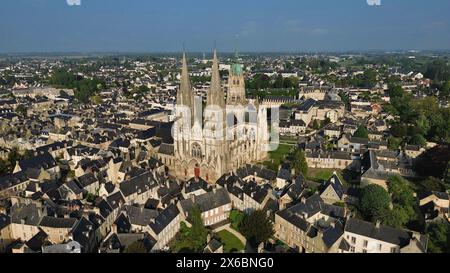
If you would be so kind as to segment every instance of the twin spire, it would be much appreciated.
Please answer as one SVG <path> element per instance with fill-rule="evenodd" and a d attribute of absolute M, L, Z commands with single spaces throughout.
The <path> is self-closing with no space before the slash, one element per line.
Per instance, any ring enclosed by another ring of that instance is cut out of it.
<path fill-rule="evenodd" d="M 191 86 L 189 75 L 187 62 L 185 53 L 183 53 L 181 78 L 180 89 L 178 93 L 177 94 L 177 102 L 179 105 L 183 105 L 189 107 L 193 110 L 194 104 L 194 99 Z"/>
<path fill-rule="evenodd" d="M 210 88 L 207 97 L 207 106 L 212 105 L 220 106 L 223 110 L 225 107 L 225 96 L 223 91 L 221 87 L 221 82 L 219 68 L 219 64 L 216 50 L 214 50 L 213 65 L 212 64 L 211 79 Z M 185 53 L 183 53 L 182 66 L 180 89 L 177 95 L 177 104 L 186 106 L 193 110 L 194 107 L 194 98 L 191 86 L 189 75 L 187 62 Z"/>
<path fill-rule="evenodd" d="M 214 54 L 211 74 L 211 78 L 210 89 L 207 95 L 207 105 L 213 105 L 221 107 L 221 109 L 225 109 L 225 96 L 223 91 L 221 87 L 221 84 L 219 68 L 219 64 L 216 50 L 214 50 Z"/>

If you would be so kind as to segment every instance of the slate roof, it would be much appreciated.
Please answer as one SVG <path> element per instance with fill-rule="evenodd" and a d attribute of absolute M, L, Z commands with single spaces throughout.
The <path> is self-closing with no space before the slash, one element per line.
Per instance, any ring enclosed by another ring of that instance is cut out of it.
<path fill-rule="evenodd" d="M 131 229 L 131 224 L 129 220 L 124 214 L 125 213 L 121 213 L 117 218 L 114 224 L 116 224 L 118 233 L 129 233 Z"/>
<path fill-rule="evenodd" d="M 124 208 L 128 217 L 129 220 L 132 225 L 147 226 L 150 222 L 150 220 L 155 218 L 159 215 L 158 211 L 149 209 L 145 209 L 145 208 L 126 205 Z"/>
<path fill-rule="evenodd" d="M 44 231 L 40 230 L 37 234 L 34 235 L 31 239 L 27 241 L 25 245 L 35 252 L 40 252 L 45 244 L 47 240 L 48 236 Z"/>
<path fill-rule="evenodd" d="M 32 203 L 27 205 L 23 204 L 16 204 L 12 206 L 10 210 L 11 222 L 20 224 L 23 220 L 24 224 L 27 225 L 37 226 L 40 222 L 42 213 L 41 209 L 36 206 L 36 204 Z"/>
<path fill-rule="evenodd" d="M 11 223 L 11 219 L 8 215 L 2 214 L 0 214 L 0 230 L 1 230 L 6 227 Z"/>
<path fill-rule="evenodd" d="M 205 212 L 225 205 L 231 203 L 231 200 L 226 189 L 225 188 L 221 188 L 214 191 L 208 192 L 204 194 L 198 196 L 194 196 L 192 201 L 191 198 L 181 201 L 181 205 L 184 211 L 188 212 L 192 209 L 194 205 L 198 206 L 201 212 Z"/>
<path fill-rule="evenodd" d="M 158 184 L 155 180 L 153 176 L 150 172 L 146 172 L 142 174 L 120 183 L 119 187 L 124 196 L 126 197 L 136 193 L 140 194 L 148 191 L 158 186 Z"/>
<path fill-rule="evenodd" d="M 0 176 L 0 191 L 3 190 L 7 189 L 25 182 L 29 179 L 29 176 L 27 171 L 19 171 L 21 172 L 13 173 L 15 174 L 10 173 L 3 175 Z"/>
<path fill-rule="evenodd" d="M 94 225 L 91 221 L 87 220 L 84 216 L 78 222 L 74 229 L 72 230 L 73 240 L 79 243 L 82 247 L 87 248 L 89 247 L 90 237 L 91 239 L 94 234 L 95 230 L 94 229 Z M 85 251 L 87 250 L 86 248 Z"/>
<path fill-rule="evenodd" d="M 345 191 L 342 183 L 339 178 L 336 174 L 333 174 L 330 178 L 326 183 L 324 187 L 324 190 L 320 193 L 323 193 L 328 187 L 332 187 L 333 190 L 341 200 Z"/>
<path fill-rule="evenodd" d="M 170 205 L 165 209 L 155 218 L 154 217 L 154 221 L 151 221 L 149 225 L 152 230 L 157 234 L 161 233 L 179 214 L 180 212 L 176 205 L 172 204 L 173 205 Z"/>
<path fill-rule="evenodd" d="M 43 227 L 56 228 L 61 228 L 72 229 L 77 221 L 76 219 L 72 218 L 59 218 L 47 216 L 44 216 L 41 221 L 40 220 L 39 226 Z"/>
<path fill-rule="evenodd" d="M 36 169 L 40 169 L 42 168 L 45 170 L 55 167 L 57 164 L 55 160 L 51 155 L 50 153 L 46 152 L 42 152 L 39 154 L 31 158 L 20 161 L 19 164 L 21 170 L 26 170 L 32 168 Z"/>
<path fill-rule="evenodd" d="M 377 228 L 375 224 L 357 219 L 351 218 L 347 220 L 345 227 L 345 231 L 353 233 L 382 241 L 403 247 L 409 244 L 411 237 L 411 233 L 406 231 L 402 229 L 397 229 L 389 226 L 381 225 Z"/>
<path fill-rule="evenodd" d="M 174 146 L 169 144 L 164 143 L 163 142 L 160 146 L 158 153 L 162 154 L 169 155 L 173 156 L 174 154 Z"/>
<path fill-rule="evenodd" d="M 93 173 L 87 173 L 77 178 L 78 183 L 81 187 L 82 188 L 88 187 L 88 186 L 93 184 L 97 182 L 98 182 L 98 180 Z"/>

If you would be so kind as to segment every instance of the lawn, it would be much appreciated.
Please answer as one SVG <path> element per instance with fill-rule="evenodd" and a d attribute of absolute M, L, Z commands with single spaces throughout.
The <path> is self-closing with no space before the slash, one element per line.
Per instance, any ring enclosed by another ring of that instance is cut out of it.
<path fill-rule="evenodd" d="M 334 171 L 336 171 L 338 176 L 344 184 L 345 183 L 346 183 L 345 179 L 343 179 L 343 174 L 341 170 L 325 169 L 317 169 L 309 168 L 308 171 L 308 179 L 312 180 L 312 181 L 320 183 L 324 181 L 326 181 L 332 176 Z"/>
<path fill-rule="evenodd" d="M 289 145 L 297 145 L 298 143 L 298 137 L 294 136 L 280 136 L 280 143 L 284 145 L 284 144 Z"/>
<path fill-rule="evenodd" d="M 235 252 L 239 251 L 244 250 L 245 247 L 243 243 L 234 235 L 228 231 L 227 230 L 223 230 L 217 233 L 218 237 L 219 235 L 220 240 L 224 245 L 224 252 L 226 253 Z"/>
<path fill-rule="evenodd" d="M 285 158 L 289 153 L 293 147 L 292 145 L 280 144 L 277 150 L 275 151 L 269 152 L 269 154 L 270 160 L 265 162 L 264 164 L 266 167 L 275 171 L 278 171 L 278 168 Z"/>

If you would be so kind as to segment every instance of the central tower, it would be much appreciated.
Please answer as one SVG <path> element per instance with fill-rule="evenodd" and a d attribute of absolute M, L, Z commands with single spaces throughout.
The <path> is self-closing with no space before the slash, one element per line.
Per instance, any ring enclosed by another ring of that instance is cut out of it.
<path fill-rule="evenodd" d="M 245 106 L 246 102 L 245 87 L 245 82 L 243 70 L 243 65 L 239 63 L 239 59 L 236 53 L 235 61 L 231 64 L 229 74 L 228 85 L 227 104 L 232 105 L 240 104 Z"/>

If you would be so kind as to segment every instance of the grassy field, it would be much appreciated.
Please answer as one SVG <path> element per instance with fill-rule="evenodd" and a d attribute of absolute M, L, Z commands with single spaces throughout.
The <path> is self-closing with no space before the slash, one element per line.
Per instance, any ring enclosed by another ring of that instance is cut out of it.
<path fill-rule="evenodd" d="M 293 145 L 297 145 L 298 143 L 298 138 L 295 136 L 280 136 L 280 144 Z"/>
<path fill-rule="evenodd" d="M 269 152 L 269 156 L 270 160 L 265 162 L 264 164 L 266 167 L 275 171 L 278 171 L 278 168 L 293 147 L 292 145 L 282 144 L 280 144 L 277 150 L 272 152 Z"/>
<path fill-rule="evenodd" d="M 244 245 L 238 238 L 228 231 L 227 230 L 223 230 L 217 233 L 221 241 L 224 245 L 224 252 L 227 253 L 239 251 L 244 250 L 245 246 Z"/>
<path fill-rule="evenodd" d="M 309 168 L 308 173 L 308 179 L 311 180 L 315 182 L 319 182 L 327 181 L 333 174 L 333 173 L 335 170 L 329 169 L 317 169 Z M 341 170 L 336 170 L 337 174 L 343 183 L 347 183 L 346 182 L 343 178 L 343 175 Z"/>

